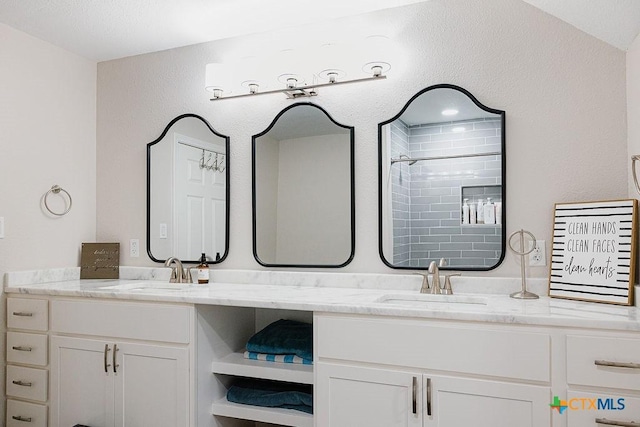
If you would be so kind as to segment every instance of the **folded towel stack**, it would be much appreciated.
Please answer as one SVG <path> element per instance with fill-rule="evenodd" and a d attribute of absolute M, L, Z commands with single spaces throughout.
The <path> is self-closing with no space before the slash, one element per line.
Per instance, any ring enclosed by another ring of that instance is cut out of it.
<path fill-rule="evenodd" d="M 295 363 L 312 364 L 313 358 L 313 328 L 312 324 L 289 320 L 281 319 L 272 323 L 252 336 L 249 340 L 246 346 L 245 358 L 263 360 L 275 361 L 289 363 Z"/>
<path fill-rule="evenodd" d="M 227 393 L 227 400 L 231 402 L 264 407 L 283 408 L 296 410 L 311 414 L 313 413 L 313 404 L 312 385 L 295 384 L 253 379 L 242 379 L 230 387 Z"/>
<path fill-rule="evenodd" d="M 311 324 L 290 320 L 282 319 L 272 323 L 252 336 L 246 344 L 245 358 L 273 362 L 296 363 L 309 365 L 313 364 L 313 328 Z M 227 401 L 256 406 L 292 409 L 308 413 L 313 413 L 313 386 L 306 384 L 298 384 L 256 379 L 240 379 L 231 386 L 227 393 Z"/>

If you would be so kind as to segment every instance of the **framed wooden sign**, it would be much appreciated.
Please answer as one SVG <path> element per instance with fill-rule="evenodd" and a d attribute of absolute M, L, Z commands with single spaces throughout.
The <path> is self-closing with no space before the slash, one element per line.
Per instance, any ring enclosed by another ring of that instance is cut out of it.
<path fill-rule="evenodd" d="M 636 251 L 637 211 L 637 203 L 635 199 L 580 203 L 555 204 L 553 241 L 549 285 L 549 296 L 554 297 L 624 305 L 633 305 L 633 295 Z"/>
<path fill-rule="evenodd" d="M 80 279 L 119 279 L 119 243 L 82 243 L 81 260 L 81 264 Z"/>

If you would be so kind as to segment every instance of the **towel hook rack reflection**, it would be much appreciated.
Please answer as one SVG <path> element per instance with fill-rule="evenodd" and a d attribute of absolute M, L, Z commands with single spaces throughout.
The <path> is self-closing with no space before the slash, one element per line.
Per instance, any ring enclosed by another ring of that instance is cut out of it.
<path fill-rule="evenodd" d="M 44 198 L 44 204 L 46 209 L 52 214 L 58 216 L 62 216 L 67 214 L 71 210 L 72 204 L 72 198 L 70 194 L 64 189 L 57 185 L 53 185 L 50 190 L 45 193 Z M 54 194 L 58 194 L 62 192 L 65 193 L 68 199 L 68 205 L 66 209 L 62 213 L 53 211 L 48 204 L 48 199 L 49 195 Z"/>

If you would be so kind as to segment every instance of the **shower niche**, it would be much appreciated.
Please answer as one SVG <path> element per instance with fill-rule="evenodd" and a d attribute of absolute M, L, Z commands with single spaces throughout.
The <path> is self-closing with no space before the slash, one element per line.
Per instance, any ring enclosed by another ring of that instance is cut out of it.
<path fill-rule="evenodd" d="M 379 124 L 379 249 L 382 260 L 390 267 L 404 269 L 426 269 L 431 261 L 445 260 L 447 268 L 457 270 L 489 270 L 498 266 L 504 258 L 505 188 L 505 112 L 484 106 L 466 90 L 456 86 L 443 84 L 427 88 L 416 94 L 394 118 Z M 499 204 L 498 217 L 494 224 L 463 224 L 464 198 L 469 205 L 481 199 L 486 203 L 488 198 Z"/>

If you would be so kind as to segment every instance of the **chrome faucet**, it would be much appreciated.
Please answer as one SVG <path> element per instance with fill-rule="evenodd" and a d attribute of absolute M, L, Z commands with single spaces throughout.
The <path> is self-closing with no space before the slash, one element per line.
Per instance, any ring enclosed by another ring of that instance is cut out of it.
<path fill-rule="evenodd" d="M 443 267 L 447 264 L 445 259 L 441 258 L 438 263 L 431 261 L 428 268 L 428 273 L 433 276 L 431 286 L 428 291 L 432 294 L 439 294 L 448 293 L 443 291 L 440 285 L 439 267 Z M 450 284 L 448 289 L 450 292 Z M 426 293 L 421 290 L 421 292 Z"/>
<path fill-rule="evenodd" d="M 439 270 L 437 263 L 435 261 L 431 261 L 430 265 L 429 263 L 428 273 L 432 275 L 432 280 L 430 290 L 430 294 L 441 294 L 442 292 L 440 287 Z"/>
<path fill-rule="evenodd" d="M 182 263 L 178 258 L 174 257 L 169 257 L 165 262 L 165 267 L 171 267 L 172 269 L 170 283 L 191 283 L 192 279 L 191 278 L 190 269 L 185 270 L 183 267 Z M 176 265 L 172 267 L 172 264 Z"/>

